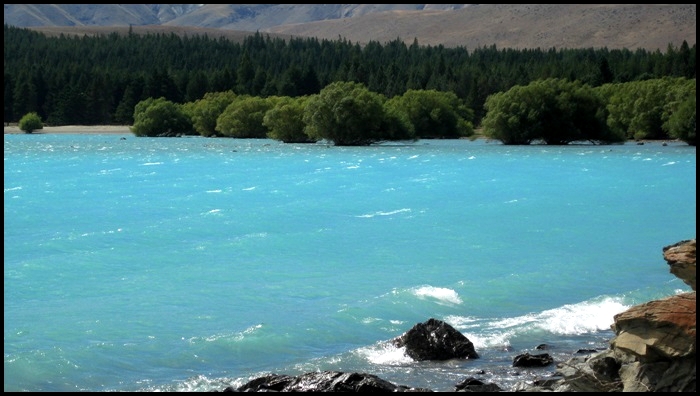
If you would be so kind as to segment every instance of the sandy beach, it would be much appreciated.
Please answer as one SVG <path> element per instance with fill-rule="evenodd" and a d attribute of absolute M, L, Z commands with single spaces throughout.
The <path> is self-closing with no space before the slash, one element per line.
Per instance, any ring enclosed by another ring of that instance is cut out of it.
<path fill-rule="evenodd" d="M 130 126 L 115 126 L 107 125 L 109 126 L 101 125 L 90 126 L 78 125 L 70 125 L 68 126 L 58 126 L 48 127 L 46 126 L 39 130 L 33 131 L 32 134 L 49 134 L 53 133 L 68 134 L 133 134 L 130 130 Z M 4 134 L 24 134 L 24 131 L 20 130 L 18 126 L 14 125 L 15 126 L 4 126 Z"/>

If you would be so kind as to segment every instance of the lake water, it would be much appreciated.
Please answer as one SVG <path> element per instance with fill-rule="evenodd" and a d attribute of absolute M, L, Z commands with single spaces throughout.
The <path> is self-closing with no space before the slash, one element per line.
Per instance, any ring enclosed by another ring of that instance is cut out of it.
<path fill-rule="evenodd" d="M 469 376 L 509 389 L 518 382 L 546 376 L 555 369 L 513 369 L 512 358 L 545 343 L 557 363 L 576 355 L 578 349 L 604 349 L 612 336 L 613 316 L 636 304 L 691 290 L 670 273 L 661 248 L 696 236 L 696 149 L 683 143 L 635 145 L 507 146 L 483 140 L 423 140 L 410 144 L 387 144 L 365 147 L 289 144 L 268 140 L 185 138 L 137 138 L 132 135 L 21 134 L 4 136 L 4 391 L 205 391 L 237 386 L 266 373 L 294 375 L 319 370 L 366 372 L 398 384 L 447 391 Z M 387 342 L 428 318 L 444 320 L 473 341 L 480 359 L 415 363 Z"/>

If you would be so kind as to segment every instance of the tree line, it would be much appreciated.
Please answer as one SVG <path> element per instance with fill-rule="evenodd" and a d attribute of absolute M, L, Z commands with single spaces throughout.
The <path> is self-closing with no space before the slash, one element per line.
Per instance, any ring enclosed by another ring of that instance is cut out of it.
<path fill-rule="evenodd" d="M 237 95 L 232 91 L 208 93 L 201 99 L 183 104 L 175 103 L 164 98 L 148 98 L 135 105 L 133 131 L 136 136 L 171 136 L 194 135 L 239 138 L 269 138 L 288 143 L 312 143 L 325 140 L 335 145 L 362 146 L 379 142 L 436 138 L 454 139 L 474 136 L 473 113 L 455 93 L 432 90 L 410 90 L 390 98 L 370 90 L 360 82 L 333 82 L 316 94 L 294 97 Z M 598 144 L 620 143 L 630 139 L 653 139 L 674 138 L 695 146 L 695 79 L 666 78 L 623 83 L 611 83 L 596 87 L 576 81 L 552 78 L 534 81 L 524 86 L 517 85 L 506 91 L 490 95 L 484 104 L 487 112 L 482 121 L 483 136 L 511 145 L 526 145 L 534 142 L 555 145 L 586 141 Z"/>
<path fill-rule="evenodd" d="M 278 97 L 299 98 L 320 94 L 322 89 L 336 82 L 354 82 L 390 100 L 412 91 L 432 91 L 453 93 L 463 106 L 472 111 L 471 125 L 479 126 L 486 115 L 486 103 L 489 96 L 537 81 L 555 78 L 583 84 L 590 87 L 660 79 L 665 77 L 695 79 L 695 45 L 668 46 L 666 52 L 622 49 L 498 49 L 494 46 L 470 49 L 439 46 L 421 46 L 416 40 L 409 46 L 399 38 L 385 44 L 372 42 L 362 45 L 344 40 L 321 40 L 314 38 L 271 38 L 260 33 L 252 34 L 240 42 L 200 35 L 181 37 L 175 34 L 120 35 L 116 33 L 99 36 L 65 36 L 49 37 L 41 33 L 4 24 L 4 122 L 16 122 L 27 113 L 35 112 L 49 125 L 134 125 L 135 106 L 146 99 L 162 98 L 175 104 L 193 103 L 211 93 L 228 92 L 262 98 Z"/>

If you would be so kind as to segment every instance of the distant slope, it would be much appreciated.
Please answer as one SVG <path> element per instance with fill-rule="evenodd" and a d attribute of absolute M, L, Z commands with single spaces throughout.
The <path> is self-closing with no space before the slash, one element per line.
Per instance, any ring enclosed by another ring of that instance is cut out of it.
<path fill-rule="evenodd" d="M 529 48 L 589 48 L 666 50 L 669 44 L 679 47 L 685 39 L 692 47 L 696 42 L 696 4 L 478 4 L 320 4 L 169 4 L 80 4 L 11 4 L 5 6 L 4 23 L 54 34 L 99 34 L 125 30 L 131 25 L 135 33 L 149 32 L 187 34 L 206 34 L 212 37 L 224 36 L 236 40 L 257 31 L 284 38 L 299 36 L 335 40 L 342 37 L 352 42 L 364 44 L 370 41 L 386 42 L 399 38 L 408 44 L 417 39 L 420 45 L 462 46 L 470 49 L 494 45 L 498 48 L 524 49 Z"/>
<path fill-rule="evenodd" d="M 146 25 L 144 26 L 67 26 L 52 26 L 32 27 L 26 28 L 28 29 L 43 33 L 49 36 L 70 35 L 87 36 L 98 35 L 108 35 L 112 33 L 117 33 L 121 35 L 126 35 L 130 30 L 135 34 L 143 35 L 148 34 L 169 34 L 173 33 L 181 37 L 206 36 L 210 38 L 216 38 L 223 37 L 233 42 L 241 42 L 247 37 L 255 34 L 255 32 L 237 30 L 179 26 L 155 25 Z M 275 33 L 261 32 L 265 37 L 276 38 L 287 40 L 294 36 L 282 33 Z"/>
<path fill-rule="evenodd" d="M 174 26 L 195 26 L 238 30 L 261 31 L 280 25 L 305 23 L 317 21 L 346 19 L 385 11 L 410 10 L 419 12 L 425 10 L 451 10 L 466 7 L 466 4 L 325 4 L 207 4 L 189 13 L 165 23 Z"/>
<path fill-rule="evenodd" d="M 465 7 L 465 4 L 5 4 L 4 9 L 4 23 L 19 27 L 60 26 L 114 26 L 147 25 L 195 26 L 200 27 L 256 31 L 283 24 L 305 23 L 313 21 L 354 17 L 377 12 L 395 10 L 451 10 Z"/>
<path fill-rule="evenodd" d="M 601 4 L 594 5 L 578 4 L 567 5 L 563 4 L 480 4 L 452 11 L 399 11 L 376 13 L 350 18 L 273 27 L 265 31 L 331 39 L 341 36 L 355 42 L 365 43 L 371 40 L 385 42 L 399 38 L 408 43 L 412 43 L 415 37 L 421 45 L 463 46 L 471 49 L 495 44 L 499 48 L 603 48 L 640 48 L 665 51 L 670 43 L 677 47 L 685 40 L 691 45 L 696 44 L 696 5 L 664 4 L 647 5 Z"/>

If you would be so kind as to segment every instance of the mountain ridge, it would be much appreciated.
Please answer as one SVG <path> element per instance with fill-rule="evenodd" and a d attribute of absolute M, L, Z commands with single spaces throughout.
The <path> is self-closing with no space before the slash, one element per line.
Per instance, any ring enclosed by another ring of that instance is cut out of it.
<path fill-rule="evenodd" d="M 692 46 L 696 41 L 696 4 L 571 4 L 408 4 L 262 4 L 150 5 L 146 4 L 112 5 L 5 5 L 4 24 L 28 28 L 48 34 L 102 34 L 125 31 L 130 27 L 137 33 L 154 32 L 184 34 L 205 34 L 237 40 L 256 32 L 268 34 L 272 37 L 312 37 L 329 40 L 346 39 L 354 43 L 365 44 L 371 41 L 383 43 L 399 39 L 409 44 L 417 40 L 420 45 L 475 48 L 494 45 L 499 48 L 591 48 L 665 50 L 671 45 L 678 47 L 685 41 Z"/>

